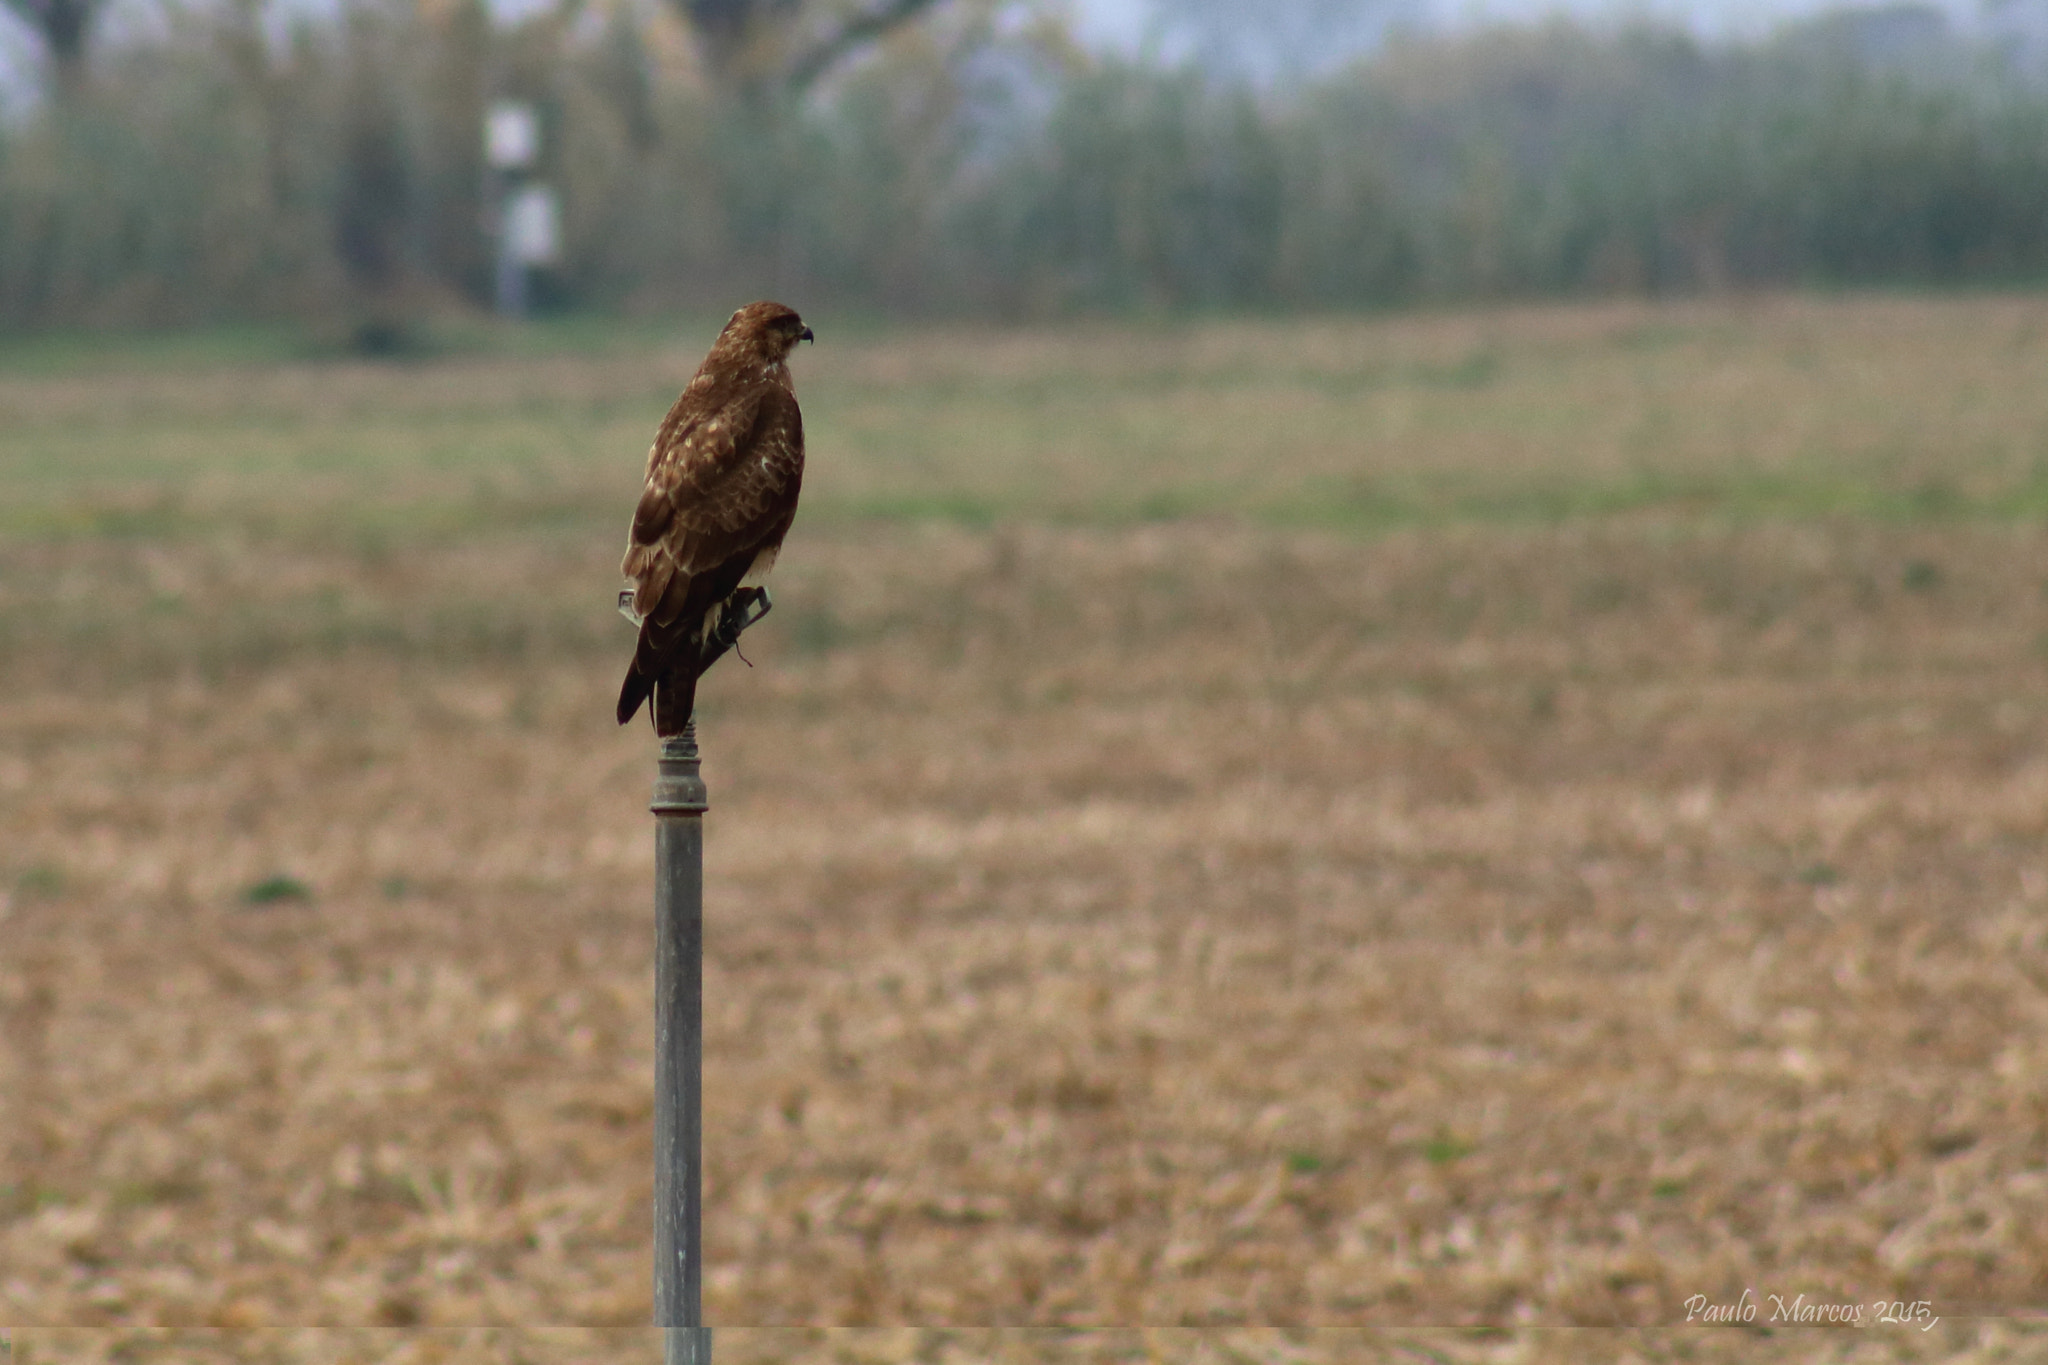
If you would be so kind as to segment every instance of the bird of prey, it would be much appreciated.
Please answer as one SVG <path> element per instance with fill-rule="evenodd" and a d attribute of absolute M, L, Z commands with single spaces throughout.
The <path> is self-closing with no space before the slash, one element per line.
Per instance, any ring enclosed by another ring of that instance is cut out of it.
<path fill-rule="evenodd" d="M 659 736 L 679 735 L 692 712 L 697 678 L 714 653 L 709 640 L 724 605 L 768 571 L 795 516 L 805 458 L 801 416 L 786 360 L 798 342 L 815 339 L 795 310 L 763 300 L 735 312 L 658 430 L 648 457 L 645 487 L 634 515 L 621 571 L 632 581 L 631 614 L 641 626 L 636 651 L 620 693 L 616 715 L 623 726 L 653 694 L 652 720 Z"/>

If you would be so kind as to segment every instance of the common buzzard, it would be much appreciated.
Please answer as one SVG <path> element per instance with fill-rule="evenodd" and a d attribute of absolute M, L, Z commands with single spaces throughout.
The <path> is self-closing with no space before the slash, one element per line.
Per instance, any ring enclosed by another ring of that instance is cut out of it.
<path fill-rule="evenodd" d="M 706 662 L 706 642 L 726 602 L 769 570 L 795 515 L 805 458 L 801 415 L 785 360 L 798 342 L 815 339 L 796 312 L 781 304 L 762 300 L 736 311 L 659 428 L 648 458 L 645 486 L 633 519 L 622 571 L 633 583 L 631 613 L 640 621 L 639 641 L 616 706 L 619 724 L 627 723 L 652 693 L 655 731 L 663 737 L 681 732 L 693 709 L 696 681 Z"/>

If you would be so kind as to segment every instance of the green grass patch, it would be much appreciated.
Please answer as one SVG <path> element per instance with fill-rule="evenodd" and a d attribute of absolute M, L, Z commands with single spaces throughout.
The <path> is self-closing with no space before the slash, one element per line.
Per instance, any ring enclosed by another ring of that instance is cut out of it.
<path fill-rule="evenodd" d="M 139 372 L 191 372 L 270 365 L 281 361 L 309 359 L 320 350 L 313 337 L 300 328 L 282 325 L 240 325 L 164 331 L 64 331 L 25 335 L 0 336 L 0 376 L 44 377 Z"/>
<path fill-rule="evenodd" d="M 1447 1131 L 1441 1131 L 1423 1145 L 1423 1155 L 1430 1164 L 1439 1167 L 1452 1164 L 1473 1153 L 1476 1149 L 1474 1145 Z"/>
<path fill-rule="evenodd" d="M 1197 322 L 1173 331 L 1099 324 L 1022 331 L 897 329 L 852 320 L 794 362 L 811 438 L 802 523 L 933 522 L 982 529 L 1011 520 L 1113 526 L 1208 518 L 1362 535 L 1450 525 L 1548 525 L 1644 516 L 1709 523 L 1854 519 L 1907 524 L 2048 518 L 2048 337 L 1993 324 L 2000 302 L 1810 300 L 1776 310 L 1637 311 L 1601 331 L 1576 310 L 1362 320 Z M 245 541 L 392 555 L 498 534 L 616 540 L 633 503 L 649 435 L 722 318 L 584 319 L 508 327 L 478 319 L 437 323 L 425 358 L 381 365 L 323 357 L 321 340 L 270 327 L 119 337 L 72 335 L 0 342 L 0 535 L 15 543 Z M 1904 566 L 1909 591 L 1937 589 L 1937 567 Z"/>
<path fill-rule="evenodd" d="M 726 321 L 723 316 L 684 314 L 629 317 L 577 312 L 514 323 L 477 315 L 450 315 L 409 321 L 396 348 L 364 347 L 360 324 L 313 327 L 289 323 L 212 325 L 193 328 L 123 330 L 81 329 L 0 336 L 0 377 L 65 377 L 147 372 L 201 374 L 218 370 L 260 368 L 283 363 L 383 362 L 398 368 L 467 357 L 517 359 L 630 355 L 675 345 L 707 345 Z M 849 326 L 833 320 L 839 332 L 870 338 L 886 335 L 892 329 L 870 322 Z"/>
<path fill-rule="evenodd" d="M 1904 567 L 1901 576 L 1901 584 L 1907 591 L 1924 593 L 1932 591 L 1941 585 L 1942 576 L 1938 566 L 1929 561 L 1916 559 L 1908 562 Z"/>
<path fill-rule="evenodd" d="M 253 883 L 243 891 L 242 898 L 245 903 L 255 906 L 262 906 L 293 902 L 309 902 L 312 898 L 311 888 L 301 880 L 286 874 L 277 874 Z"/>
<path fill-rule="evenodd" d="M 15 891 L 25 898 L 53 899 L 62 895 L 68 884 L 62 870 L 52 864 L 40 863 L 30 866 L 15 877 Z"/>
<path fill-rule="evenodd" d="M 925 493 L 910 491 L 892 491 L 835 502 L 828 499 L 821 515 L 835 520 L 850 519 L 952 523 L 977 528 L 989 527 L 1005 514 L 1005 508 L 994 499 L 944 491 Z"/>

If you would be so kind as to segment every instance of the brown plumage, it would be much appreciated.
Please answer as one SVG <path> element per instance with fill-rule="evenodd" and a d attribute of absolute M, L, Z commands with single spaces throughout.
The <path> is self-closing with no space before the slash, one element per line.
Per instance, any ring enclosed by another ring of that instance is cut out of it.
<path fill-rule="evenodd" d="M 747 581 L 759 580 L 773 562 L 796 511 L 804 460 L 803 423 L 785 359 L 799 341 L 814 339 L 796 312 L 780 304 L 762 300 L 735 312 L 661 425 L 649 453 L 645 487 L 633 519 L 622 571 L 634 583 L 632 611 L 641 621 L 638 646 L 618 699 L 617 720 L 625 725 L 652 693 L 657 734 L 678 734 L 691 713 L 705 635 L 719 608 Z"/>

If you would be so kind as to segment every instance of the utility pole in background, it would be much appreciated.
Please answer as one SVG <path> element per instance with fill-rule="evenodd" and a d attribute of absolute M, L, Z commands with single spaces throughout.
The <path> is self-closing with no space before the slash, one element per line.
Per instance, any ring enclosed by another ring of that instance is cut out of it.
<path fill-rule="evenodd" d="M 553 187 L 533 178 L 541 153 L 541 122 L 538 109 L 530 102 L 507 100 L 494 102 L 486 113 L 485 150 L 496 193 L 486 195 L 487 202 L 495 204 L 497 248 L 494 293 L 497 313 L 510 318 L 524 318 L 530 310 L 530 270 L 558 263 L 561 253 L 560 201 Z"/>

